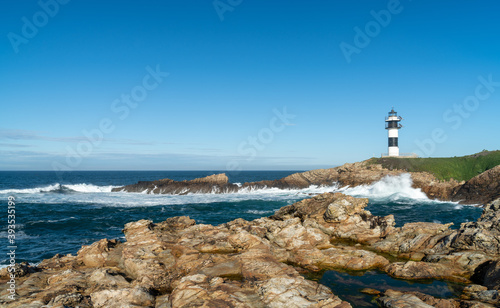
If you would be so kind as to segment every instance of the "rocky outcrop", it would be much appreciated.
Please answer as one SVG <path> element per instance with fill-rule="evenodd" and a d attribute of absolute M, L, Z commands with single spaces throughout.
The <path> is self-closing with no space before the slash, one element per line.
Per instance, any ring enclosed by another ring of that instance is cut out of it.
<path fill-rule="evenodd" d="M 420 262 L 412 261 L 405 262 L 395 262 L 387 266 L 385 269 L 388 274 L 396 278 L 409 279 L 443 279 L 463 282 L 467 282 L 468 280 L 463 278 L 467 273 L 466 271 L 455 266 L 449 266 L 449 264 L 441 263 Z"/>
<path fill-rule="evenodd" d="M 312 219 L 306 222 L 297 217 L 263 218 L 250 222 L 239 219 L 220 226 L 197 224 L 189 217 L 175 217 L 154 225 L 149 219 L 126 224 L 124 230 L 126 242 L 122 243 L 105 239 L 80 249 L 77 256 L 58 256 L 42 262 L 35 273 L 27 274 L 17 280 L 18 301 L 8 302 L 6 290 L 0 292 L 1 304 L 7 307 L 18 307 L 24 304 L 42 304 L 88 307 L 190 307 L 194 306 L 217 307 L 352 307 L 337 297 L 327 288 L 313 281 L 306 280 L 292 264 L 315 270 L 330 267 L 343 267 L 355 269 L 380 268 L 388 264 L 386 259 L 371 252 L 345 247 L 336 247 L 330 243 L 330 236 L 312 225 Z M 323 216 L 329 201 L 340 200 L 342 196 L 329 194 L 314 201 L 323 204 Z M 328 224 L 324 219 L 321 223 Z"/>
<path fill-rule="evenodd" d="M 278 188 L 283 189 L 297 189 L 306 188 L 312 185 L 319 185 L 330 186 L 338 183 L 341 186 L 355 186 L 363 184 L 369 184 L 382 178 L 387 175 L 397 175 L 402 173 L 402 171 L 392 171 L 382 168 L 378 165 L 369 165 L 365 162 L 350 164 L 346 164 L 340 167 L 327 169 L 320 169 L 293 174 L 281 179 L 275 180 L 268 180 L 244 183 L 240 186 L 229 183 L 226 175 L 222 174 L 212 175 L 208 177 L 186 181 L 174 181 L 169 179 L 165 179 L 157 181 L 141 181 L 135 184 L 112 189 L 115 191 L 140 192 L 148 193 L 171 194 L 204 193 L 222 193 L 233 192 L 244 189 Z"/>
<path fill-rule="evenodd" d="M 477 222 L 471 222 L 463 223 L 457 232 L 449 236 L 450 247 L 459 250 L 475 250 L 482 251 L 489 255 L 500 256 L 500 199 L 498 199 L 486 205 L 481 216 Z"/>
<path fill-rule="evenodd" d="M 389 253 L 394 253 L 407 258 L 415 260 L 420 260 L 426 254 L 432 253 L 435 246 L 445 237 L 453 233 L 449 228 L 452 224 L 444 224 L 416 222 L 418 223 L 408 223 L 396 230 L 381 240 L 373 244 L 372 247 L 378 251 Z"/>
<path fill-rule="evenodd" d="M 348 163 L 335 168 L 314 170 L 301 173 L 297 173 L 275 181 L 264 181 L 248 183 L 243 184 L 243 188 L 247 187 L 252 188 L 275 187 L 283 189 L 294 188 L 305 188 L 311 185 L 337 185 L 340 187 L 351 186 L 368 185 L 380 180 L 387 176 L 397 176 L 407 172 L 403 170 L 391 169 L 384 168 L 379 164 L 373 164 L 369 161 L 365 161 L 354 163 Z M 440 181 L 433 174 L 426 172 L 410 172 L 414 188 L 420 189 L 431 199 L 464 201 L 467 203 L 486 203 L 492 201 L 500 196 L 500 178 L 496 172 L 491 171 L 477 176 L 482 180 L 472 180 L 466 183 L 457 181 L 453 179 L 446 181 Z M 478 190 L 494 189 L 492 193 L 484 193 L 480 199 Z M 462 185 L 466 184 L 472 187 L 471 183 L 475 183 L 476 190 L 468 189 L 462 189 Z"/>
<path fill-rule="evenodd" d="M 477 267 L 474 274 L 471 278 L 474 282 L 478 283 L 490 289 L 500 290 L 500 259 L 495 261 L 489 261 L 484 263 Z"/>
<path fill-rule="evenodd" d="M 487 286 L 477 285 L 470 285 L 465 288 L 461 297 L 467 300 L 473 300 L 494 305 L 496 307 L 500 307 L 500 292 L 497 290 L 488 290 Z"/>
<path fill-rule="evenodd" d="M 485 204 L 500 197 L 500 165 L 497 166 L 478 175 L 463 184 L 453 196 L 452 200 L 464 203 L 477 204 L 475 203 Z"/>
<path fill-rule="evenodd" d="M 460 240 L 470 228 L 464 223 L 458 231 L 449 230 L 449 225 L 430 223 L 411 223 L 395 229 L 393 216 L 378 217 L 365 210 L 368 200 L 335 193 L 325 193 L 282 208 L 272 216 L 249 221 L 239 219 L 217 226 L 198 224 L 188 217 L 174 217 L 159 223 L 143 220 L 126 224 L 124 230 L 126 242 L 104 239 L 80 249 L 77 255 L 55 256 L 33 267 L 24 264 L 16 265 L 16 301 L 10 301 L 7 286 L 9 275 L 7 268 L 0 271 L 0 306 L 5 307 L 39 307 L 46 305 L 57 307 L 291 307 L 351 307 L 349 303 L 342 301 L 326 287 L 303 277 L 302 272 L 329 269 L 363 270 L 378 269 L 398 278 L 411 279 L 444 279 L 468 283 L 472 280 L 484 286 L 468 287 L 460 300 L 445 302 L 423 295 L 386 291 L 378 302 L 387 307 L 423 307 L 441 305 L 438 307 L 485 307 L 497 304 L 499 286 L 498 279 L 499 267 L 498 242 L 487 240 L 481 245 L 469 245 L 466 240 Z M 499 200 L 485 207 L 485 212 L 474 228 L 474 236 L 478 238 L 496 237 L 496 224 Z M 487 303 L 482 306 L 463 306 L 462 303 Z M 488 248 L 485 243 L 498 246 Z"/>
<path fill-rule="evenodd" d="M 441 278 L 455 281 L 464 282 L 471 279 L 494 289 L 500 288 L 492 284 L 498 276 L 499 271 L 496 267 L 496 260 L 500 260 L 500 198 L 486 206 L 481 217 L 475 222 L 462 223 L 458 230 L 449 230 L 450 223 L 446 225 L 431 223 L 409 223 L 395 230 L 380 240 L 370 245 L 374 250 L 394 254 L 411 260 L 409 261 L 392 263 L 385 268 L 386 272 L 394 277 L 408 279 Z M 496 283 L 500 284 L 497 279 Z"/>
<path fill-rule="evenodd" d="M 415 295 L 410 293 L 405 293 L 397 291 L 391 290 L 387 290 L 383 297 L 378 298 L 378 303 L 380 303 L 382 307 L 403 308 L 409 307 L 420 308 L 430 308 L 435 307 L 427 304 Z"/>
<path fill-rule="evenodd" d="M 182 195 L 190 193 L 226 193 L 235 192 L 239 189 L 238 185 L 229 183 L 228 178 L 225 174 L 215 174 L 203 178 L 199 178 L 187 181 L 176 181 L 169 179 L 163 179 L 155 181 L 139 181 L 138 183 L 112 189 L 113 192 L 125 191 L 128 192 L 151 193 L 158 194 L 167 194 Z"/>
<path fill-rule="evenodd" d="M 420 188 L 430 199 L 447 200 L 451 200 L 456 193 L 464 183 L 451 179 L 447 181 L 442 181 L 438 180 L 435 176 L 429 173 L 425 172 L 412 172 L 411 175 L 413 183 L 413 188 Z"/>
<path fill-rule="evenodd" d="M 493 304 L 470 299 L 465 296 L 463 297 L 467 299 L 446 299 L 438 298 L 418 292 L 404 292 L 392 290 L 389 289 L 385 291 L 383 295 L 376 300 L 382 307 L 399 308 L 407 308 L 412 307 L 427 308 L 431 307 L 442 308 L 488 308 L 497 307 L 494 302 Z"/>
<path fill-rule="evenodd" d="M 272 181 L 264 181 L 245 183 L 242 187 L 256 188 L 273 187 L 284 189 L 306 188 L 312 185 L 325 185 L 323 186 L 339 185 L 339 187 L 350 186 L 355 186 L 369 184 L 379 180 L 388 175 L 400 175 L 403 171 L 385 169 L 378 165 L 369 164 L 366 162 L 348 163 L 335 168 L 314 170 L 293 174 L 281 179 Z"/>
<path fill-rule="evenodd" d="M 388 170 L 377 164 L 373 164 L 369 161 L 353 163 L 348 163 L 335 168 L 314 170 L 293 174 L 278 180 L 269 180 L 245 183 L 241 185 L 231 184 L 225 174 L 212 175 L 207 177 L 188 181 L 176 181 L 169 179 L 154 181 L 141 181 L 136 184 L 116 188 L 112 191 L 120 191 L 165 194 L 213 193 L 229 193 L 241 190 L 247 190 L 267 188 L 294 189 L 306 188 L 312 185 L 335 186 L 339 187 L 365 185 L 371 184 L 387 176 L 396 176 L 407 172 L 403 170 Z M 465 203 L 476 203 L 485 204 L 492 201 L 500 196 L 500 165 L 479 175 L 467 182 L 459 182 L 453 179 L 446 181 L 440 181 L 433 175 L 427 172 L 411 172 L 412 186 L 421 189 L 430 199 L 453 200 Z"/>
<path fill-rule="evenodd" d="M 295 189 L 306 188 L 312 185 L 323 185 L 328 186 L 332 185 L 337 182 L 338 178 L 338 172 L 334 167 L 329 169 L 320 169 L 308 171 L 300 173 L 296 173 L 288 176 L 281 179 L 276 180 L 262 181 L 245 183 L 241 186 L 244 188 L 251 188 L 256 189 L 260 188 L 273 187 L 283 189 Z"/>

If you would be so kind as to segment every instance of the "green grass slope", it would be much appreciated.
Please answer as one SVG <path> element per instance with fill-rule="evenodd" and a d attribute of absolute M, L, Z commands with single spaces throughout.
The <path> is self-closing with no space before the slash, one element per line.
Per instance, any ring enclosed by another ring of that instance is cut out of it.
<path fill-rule="evenodd" d="M 485 151 L 475 154 L 462 157 L 436 158 L 397 158 L 393 157 L 377 158 L 373 158 L 367 161 L 372 164 L 381 164 L 384 168 L 405 170 L 411 172 L 425 171 L 434 174 L 439 180 L 448 180 L 452 178 L 459 181 L 466 181 L 477 175 L 494 167 L 500 164 L 500 151 Z"/>

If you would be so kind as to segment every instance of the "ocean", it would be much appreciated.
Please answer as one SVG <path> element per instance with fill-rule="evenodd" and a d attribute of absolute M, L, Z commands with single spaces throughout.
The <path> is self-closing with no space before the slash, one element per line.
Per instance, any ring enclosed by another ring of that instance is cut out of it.
<path fill-rule="evenodd" d="M 8 196 L 15 197 L 16 262 L 26 261 L 34 264 L 58 254 L 76 254 L 82 245 L 88 245 L 103 238 L 124 240 L 122 229 L 126 223 L 143 219 L 159 222 L 174 216 L 189 216 L 199 223 L 219 225 L 237 218 L 249 220 L 271 215 L 280 208 L 316 194 L 326 192 L 341 192 L 358 197 L 367 197 L 370 201 L 366 209 L 379 216 L 394 214 L 398 227 L 408 222 L 422 222 L 454 223 L 453 228 L 458 228 L 461 222 L 475 221 L 482 212 L 481 208 L 454 203 L 429 200 L 421 191 L 411 187 L 411 179 L 408 174 L 385 178 L 371 185 L 340 189 L 336 186 L 322 187 L 314 186 L 298 190 L 263 189 L 227 194 L 195 194 L 178 196 L 120 192 L 111 192 L 112 188 L 138 182 L 168 178 L 175 180 L 188 180 L 213 174 L 219 171 L 77 171 L 64 173 L 62 178 L 53 172 L 3 171 L 0 175 L 0 202 L 2 210 L 0 214 L 0 268 L 8 265 Z M 382 283 L 393 288 L 408 288 L 443 297 L 453 296 L 460 287 L 450 283 L 439 281 L 407 282 L 393 279 L 382 273 L 374 271 L 353 273 L 328 271 L 314 278 L 333 289 L 334 293 L 351 302 L 358 301 L 357 306 L 371 307 L 370 297 L 359 293 L 359 288 Z M 278 179 L 299 171 L 244 171 L 237 173 L 228 173 L 229 181 L 235 183 Z"/>

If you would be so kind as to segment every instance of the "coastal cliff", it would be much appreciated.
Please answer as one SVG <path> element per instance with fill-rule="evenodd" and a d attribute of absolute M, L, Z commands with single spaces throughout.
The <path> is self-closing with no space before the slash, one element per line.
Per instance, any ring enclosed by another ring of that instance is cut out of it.
<path fill-rule="evenodd" d="M 314 281 L 305 279 L 302 273 L 333 269 L 361 270 L 377 269 L 397 278 L 408 279 L 438 279 L 462 282 L 468 285 L 458 299 L 439 299 L 428 295 L 388 290 L 374 290 L 382 307 L 492 307 L 500 305 L 500 199 L 488 204 L 478 222 L 463 223 L 458 230 L 449 230 L 450 224 L 426 223 L 409 223 L 396 229 L 393 215 L 383 217 L 375 216 L 365 209 L 369 200 L 344 195 L 340 193 L 325 193 L 281 208 L 274 215 L 250 221 L 239 219 L 217 226 L 198 224 L 187 216 L 169 218 L 159 223 L 143 220 L 126 224 L 124 230 L 126 242 L 104 239 L 81 248 L 77 255 L 55 256 L 35 266 L 16 264 L 16 301 L 9 300 L 8 282 L 10 278 L 7 268 L 0 271 L 0 304 L 4 307 L 152 307 L 348 307 L 352 305 L 340 299 L 328 288 Z"/>
<path fill-rule="evenodd" d="M 293 174 L 278 180 L 250 182 L 240 186 L 229 183 L 226 174 L 219 174 L 189 181 L 175 181 L 168 179 L 147 182 L 143 181 L 130 185 L 116 188 L 112 191 L 139 192 L 165 194 L 210 193 L 230 193 L 245 190 L 269 188 L 292 189 L 302 189 L 314 185 L 330 186 L 335 185 L 341 187 L 350 186 L 369 185 L 387 176 L 395 176 L 405 173 L 410 173 L 413 183 L 412 187 L 421 189 L 429 198 L 447 201 L 451 200 L 469 204 L 485 204 L 494 200 L 500 196 L 500 165 L 488 170 L 466 181 L 458 181 L 452 178 L 446 180 L 438 179 L 433 173 L 422 171 L 410 171 L 403 169 L 386 168 L 381 164 L 374 163 L 371 159 L 364 162 L 348 163 L 338 167 L 326 169 L 319 169 Z"/>

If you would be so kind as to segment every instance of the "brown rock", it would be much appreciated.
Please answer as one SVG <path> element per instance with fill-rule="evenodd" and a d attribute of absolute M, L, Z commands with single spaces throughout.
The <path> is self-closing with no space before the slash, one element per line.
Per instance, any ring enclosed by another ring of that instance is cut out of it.
<path fill-rule="evenodd" d="M 99 268 L 88 274 L 86 278 L 90 285 L 94 285 L 95 289 L 108 288 L 125 288 L 130 286 L 130 284 L 120 273 L 108 268 Z"/>
<path fill-rule="evenodd" d="M 480 285 L 470 285 L 464 288 L 462 298 L 470 300 L 476 300 L 482 302 L 488 303 L 496 306 L 500 306 L 500 294 L 498 290 L 489 290 L 485 287 Z"/>
<path fill-rule="evenodd" d="M 0 270 L 0 278 L 3 278 L 9 280 L 11 274 L 15 275 L 15 277 L 23 277 L 31 273 L 37 272 L 37 268 L 32 266 L 28 263 L 27 262 L 23 262 L 21 263 L 16 263 L 13 268 L 15 269 L 11 270 L 12 267 L 5 267 Z"/>
<path fill-rule="evenodd" d="M 116 240 L 111 240 L 103 239 L 97 242 L 96 242 L 89 246 L 83 246 L 78 252 L 78 260 L 82 262 L 89 267 L 99 267 L 104 265 L 108 259 L 109 254 L 110 250 L 116 246 L 119 242 Z"/>
<path fill-rule="evenodd" d="M 368 204 L 368 199 L 361 199 L 357 198 L 348 201 L 347 198 L 343 198 L 334 201 L 329 204 L 324 216 L 325 221 L 330 222 L 341 222 L 347 220 L 351 216 L 355 214 L 364 214 L 363 208 Z"/>
<path fill-rule="evenodd" d="M 377 299 L 377 301 L 382 307 L 401 308 L 432 308 L 433 306 L 427 304 L 413 294 L 405 293 L 397 291 L 391 290 L 387 290 L 384 294 L 384 296 Z"/>
<path fill-rule="evenodd" d="M 410 258 L 415 252 L 432 252 L 432 250 L 439 241 L 454 232 L 448 229 L 453 224 L 442 224 L 417 222 L 419 223 L 406 223 L 402 228 L 397 228 L 388 235 L 382 240 L 372 245 L 373 248 L 379 251 L 398 254 Z"/>
<path fill-rule="evenodd" d="M 360 292 L 365 294 L 372 295 L 379 295 L 383 293 L 379 291 L 374 289 L 368 288 L 364 288 L 360 290 Z"/>
<path fill-rule="evenodd" d="M 49 302 L 48 306 L 56 307 L 60 306 L 65 307 L 90 307 L 90 303 L 89 302 L 82 294 L 78 293 L 66 293 L 68 294 L 63 294 L 56 297 L 52 300 Z"/>
<path fill-rule="evenodd" d="M 482 251 L 493 256 L 500 256 L 500 199 L 498 199 L 485 206 L 482 216 L 475 222 L 463 223 L 457 233 L 457 234 L 450 238 L 450 247 L 454 249 L 463 250 L 475 250 Z"/>
<path fill-rule="evenodd" d="M 497 166 L 478 175 L 468 181 L 460 187 L 452 199 L 455 201 L 461 201 L 462 203 L 475 204 L 485 204 L 494 200 L 500 198 L 500 165 Z"/>
<path fill-rule="evenodd" d="M 228 183 L 228 177 L 224 174 L 215 174 L 205 177 L 187 181 L 176 181 L 169 179 L 163 179 L 155 181 L 139 181 L 138 183 L 112 189 L 112 191 L 117 192 L 123 191 L 130 192 L 138 192 L 160 194 L 170 194 L 181 195 L 189 193 L 226 193 L 238 191 L 239 187 L 234 184 Z"/>
<path fill-rule="evenodd" d="M 337 247 L 335 248 L 330 248 L 325 250 L 321 250 L 321 253 L 327 257 L 318 265 L 321 268 L 332 268 L 352 270 L 364 270 L 378 268 L 382 269 L 390 263 L 387 259 L 372 252 L 352 247 Z"/>
<path fill-rule="evenodd" d="M 112 290 L 105 290 L 93 293 L 90 296 L 94 307 L 99 308 L 101 307 L 106 308 L 114 308 L 137 307 L 153 307 L 155 300 L 154 296 L 149 293 L 146 289 L 139 287 L 133 288 L 128 288 Z"/>
<path fill-rule="evenodd" d="M 446 181 L 442 181 L 438 180 L 435 176 L 427 172 L 412 172 L 411 175 L 413 182 L 413 188 L 419 188 L 431 199 L 447 200 L 451 200 L 460 187 L 464 183 L 461 183 L 453 179 Z"/>
<path fill-rule="evenodd" d="M 300 276 L 297 277 L 282 276 L 272 278 L 259 286 L 259 294 L 267 307 L 338 307 L 351 307 L 337 297 L 332 295 L 331 291 L 326 287 L 322 285 L 318 285 Z"/>
<path fill-rule="evenodd" d="M 394 262 L 385 267 L 385 271 L 390 275 L 396 278 L 407 279 L 444 279 L 454 281 L 468 281 L 461 276 L 465 273 L 464 272 L 442 264 L 436 263 L 419 262 L 411 261 L 406 262 Z"/>
<path fill-rule="evenodd" d="M 425 262 L 435 263 L 439 263 L 444 265 L 448 267 L 454 268 L 458 270 L 464 271 L 464 276 L 469 277 L 472 275 L 478 266 L 490 260 L 491 260 L 491 256 L 485 254 L 477 251 L 453 251 L 440 254 L 440 253 L 435 254 L 427 255 L 421 260 Z"/>
<path fill-rule="evenodd" d="M 384 217 L 376 217 L 364 209 L 368 204 L 368 199 L 356 198 L 338 193 L 325 193 L 309 199 L 303 200 L 291 205 L 283 207 L 270 218 L 282 220 L 297 217 L 306 224 L 307 223 L 327 234 L 332 235 L 336 238 L 345 239 L 361 242 L 366 242 L 373 241 L 385 236 L 394 229 L 394 217 L 391 215 Z"/>

